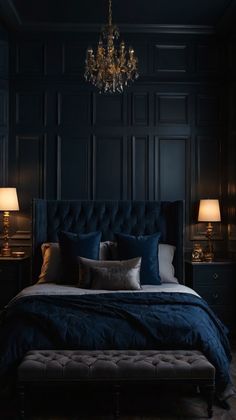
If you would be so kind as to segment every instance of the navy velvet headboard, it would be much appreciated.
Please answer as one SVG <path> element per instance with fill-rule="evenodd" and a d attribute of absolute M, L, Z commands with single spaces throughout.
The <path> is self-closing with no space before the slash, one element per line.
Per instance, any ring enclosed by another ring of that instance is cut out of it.
<path fill-rule="evenodd" d="M 85 233 L 93 231 L 102 231 L 102 240 L 114 240 L 114 232 L 122 232 L 136 235 L 149 234 L 159 231 L 161 232 L 161 242 L 175 245 L 176 249 L 174 263 L 176 276 L 182 284 L 183 280 L 183 230 L 184 228 L 183 219 L 184 206 L 182 201 L 170 202 L 144 201 L 64 201 L 33 199 L 32 237 L 33 241 L 32 248 L 32 281 L 35 282 L 39 275 L 42 262 L 41 249 L 41 244 L 45 242 L 58 242 L 57 234 L 60 230 L 64 230 L 79 233 Z"/>

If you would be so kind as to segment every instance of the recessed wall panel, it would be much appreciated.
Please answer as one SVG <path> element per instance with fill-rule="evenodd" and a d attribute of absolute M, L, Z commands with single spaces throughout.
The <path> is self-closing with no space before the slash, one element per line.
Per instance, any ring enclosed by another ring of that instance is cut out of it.
<path fill-rule="evenodd" d="M 148 125 L 149 117 L 149 95 L 145 93 L 133 93 L 132 96 L 132 124 L 136 126 L 144 126 Z"/>
<path fill-rule="evenodd" d="M 58 173 L 60 188 L 59 195 L 61 199 L 90 199 L 90 142 L 89 138 L 71 137 L 65 135 L 61 137 L 58 167 Z"/>
<path fill-rule="evenodd" d="M 154 72 L 176 72 L 187 73 L 187 45 L 180 45 L 156 44 L 154 50 Z"/>
<path fill-rule="evenodd" d="M 7 125 L 7 108 L 8 96 L 6 91 L 0 91 L 0 126 L 4 126 Z"/>
<path fill-rule="evenodd" d="M 114 94 L 110 95 L 106 94 L 96 94 L 95 102 L 96 106 L 95 111 L 95 124 L 99 126 L 103 126 L 104 124 L 109 125 L 124 125 L 124 96 L 119 94 Z"/>
<path fill-rule="evenodd" d="M 168 200 L 172 201 L 177 200 L 185 200 L 187 193 L 187 181 L 186 177 L 188 176 L 187 170 L 188 166 L 187 161 L 187 138 L 159 138 L 159 180 L 160 200 Z"/>
<path fill-rule="evenodd" d="M 94 199 L 123 199 L 124 164 L 123 157 L 123 137 L 111 137 L 97 137 L 95 140 L 95 153 L 94 160 L 95 158 L 94 183 Z"/>
<path fill-rule="evenodd" d="M 40 126 L 44 124 L 44 120 L 45 110 L 44 108 L 45 104 L 45 98 L 43 93 L 29 92 L 18 92 L 16 95 L 16 124 L 35 126 Z"/>
<path fill-rule="evenodd" d="M 156 116 L 155 118 L 156 124 L 188 124 L 188 96 L 186 95 L 169 94 L 165 95 L 161 95 L 157 94 L 155 99 L 156 101 Z"/>
<path fill-rule="evenodd" d="M 43 197 L 44 193 L 45 179 L 45 167 L 44 163 L 45 149 L 45 138 L 42 136 L 20 136 L 16 138 L 16 152 L 17 174 L 17 184 L 19 196 L 19 201 L 21 204 L 21 210 L 24 211 L 26 210 L 30 212 L 31 203 L 33 198 L 39 197 Z"/>
<path fill-rule="evenodd" d="M 25 41 L 17 45 L 16 66 L 16 72 L 22 75 L 42 76 L 44 73 L 44 45 L 39 42 L 29 42 Z"/>
<path fill-rule="evenodd" d="M 6 177 L 6 137 L 2 135 L 0 135 L 0 187 L 4 186 L 5 185 Z"/>
<path fill-rule="evenodd" d="M 90 94 L 82 92 L 78 92 L 74 93 L 62 93 L 58 95 L 58 121 L 59 125 L 64 126 L 74 126 L 78 128 L 85 125 L 90 125 Z"/>
<path fill-rule="evenodd" d="M 149 150 L 148 137 L 135 137 L 132 142 L 133 152 L 132 175 L 133 184 L 132 187 L 132 199 L 137 200 L 146 200 L 149 195 Z"/>

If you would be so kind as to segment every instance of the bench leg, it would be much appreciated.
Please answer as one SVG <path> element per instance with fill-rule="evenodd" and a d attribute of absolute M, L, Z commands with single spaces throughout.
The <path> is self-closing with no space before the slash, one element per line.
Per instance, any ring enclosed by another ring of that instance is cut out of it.
<path fill-rule="evenodd" d="M 215 389 L 214 385 L 207 385 L 202 388 L 202 392 L 205 396 L 207 401 L 207 408 L 208 416 L 210 419 L 213 415 L 213 407 L 214 393 Z"/>
<path fill-rule="evenodd" d="M 120 417 L 120 385 L 115 385 L 114 388 L 113 392 L 114 398 L 115 407 L 114 414 L 114 418 L 117 419 Z"/>
<path fill-rule="evenodd" d="M 23 384 L 19 384 L 18 387 L 18 392 L 19 410 L 19 416 L 20 420 L 25 420 L 25 388 Z"/>

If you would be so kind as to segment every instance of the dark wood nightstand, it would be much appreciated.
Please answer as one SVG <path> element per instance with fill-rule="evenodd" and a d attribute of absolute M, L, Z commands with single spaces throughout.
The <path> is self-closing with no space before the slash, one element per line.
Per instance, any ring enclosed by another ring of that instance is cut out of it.
<path fill-rule="evenodd" d="M 30 284 L 30 256 L 25 256 L 20 258 L 18 257 L 0 257 L 0 310 L 22 289 Z"/>
<path fill-rule="evenodd" d="M 235 335 L 236 331 L 236 262 L 226 261 L 215 261 L 210 263 L 204 262 L 196 262 L 186 261 L 185 266 L 185 284 L 195 290 L 202 298 L 206 300 L 212 309 L 229 329 L 231 335 Z"/>

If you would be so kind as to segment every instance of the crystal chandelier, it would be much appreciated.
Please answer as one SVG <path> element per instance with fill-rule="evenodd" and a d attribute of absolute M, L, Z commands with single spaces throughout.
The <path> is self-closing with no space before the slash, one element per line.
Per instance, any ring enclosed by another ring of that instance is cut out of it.
<path fill-rule="evenodd" d="M 90 46 L 87 50 L 85 65 L 85 74 L 84 74 L 86 81 L 90 82 L 99 89 L 100 93 L 105 92 L 113 93 L 117 92 L 122 93 L 125 86 L 126 86 L 131 82 L 138 78 L 137 65 L 138 61 L 136 56 L 132 47 L 127 50 L 123 40 L 117 48 L 114 41 L 119 38 L 119 30 L 117 26 L 112 24 L 112 0 L 109 0 L 109 15 L 108 24 L 102 29 L 101 36 L 99 40 L 96 54 Z"/>

